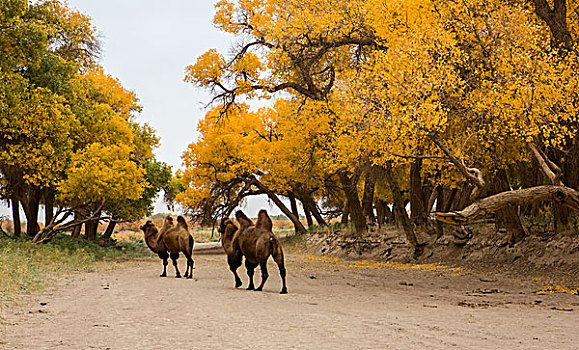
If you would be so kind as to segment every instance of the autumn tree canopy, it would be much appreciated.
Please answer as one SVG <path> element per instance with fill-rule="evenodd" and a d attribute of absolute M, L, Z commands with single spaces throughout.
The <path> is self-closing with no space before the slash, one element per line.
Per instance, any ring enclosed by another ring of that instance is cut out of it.
<path fill-rule="evenodd" d="M 115 222 L 119 220 L 138 219 L 150 211 L 153 198 L 159 190 L 169 184 L 171 169 L 155 160 L 152 151 L 160 142 L 150 126 L 135 122 L 141 107 L 134 93 L 124 88 L 118 80 L 107 74 L 97 63 L 100 47 L 96 30 L 89 18 L 60 1 L 49 0 L 30 3 L 24 0 L 3 1 L 0 16 L 0 195 L 12 204 L 16 231 L 20 231 L 18 209 L 21 204 L 26 215 L 27 233 L 37 241 L 48 241 L 68 219 L 74 216 L 74 220 L 65 226 L 70 228 L 86 222 L 88 239 L 95 239 L 96 222 L 106 217 Z M 46 227 L 41 232 L 37 221 L 41 203 L 46 209 Z"/>
<path fill-rule="evenodd" d="M 563 206 L 579 209 L 577 193 L 578 156 L 579 79 L 577 42 L 579 19 L 579 3 L 574 0 L 536 1 L 529 2 L 490 0 L 444 1 L 420 0 L 374 1 L 223 0 L 217 4 L 214 24 L 239 39 L 228 56 L 210 49 L 187 68 L 185 81 L 212 91 L 217 108 L 206 117 L 205 123 L 255 124 L 253 128 L 262 132 L 263 119 L 251 121 L 252 110 L 239 106 L 239 102 L 254 99 L 283 99 L 292 111 L 276 114 L 277 126 L 297 120 L 314 120 L 307 132 L 324 136 L 311 144 L 303 143 L 303 155 L 315 153 L 321 179 L 334 179 L 343 193 L 344 211 L 352 218 L 358 231 L 364 231 L 368 215 L 363 215 L 377 183 L 386 182 L 392 195 L 381 196 L 394 202 L 396 220 L 404 226 L 409 241 L 417 247 L 410 219 L 419 225 L 430 222 L 428 213 L 436 201 L 440 220 L 459 224 L 496 210 L 499 223 L 507 226 L 513 242 L 524 237 L 516 209 L 497 197 L 499 205 L 468 215 L 459 211 L 482 198 L 517 188 L 546 185 L 559 187 L 563 200 L 548 196 L 514 192 L 510 195 L 523 196 L 528 204 L 551 205 L 562 228 L 567 223 L 569 213 Z M 287 168 L 300 169 L 300 160 L 292 157 L 278 158 L 273 149 L 259 146 L 259 154 L 244 144 L 232 145 L 232 152 L 248 152 L 264 160 L 282 159 Z M 299 140 L 305 130 L 295 127 L 284 131 L 283 138 Z M 311 187 L 318 199 L 331 192 L 322 181 Z M 298 181 L 303 175 L 297 172 L 284 174 L 284 182 Z M 404 209 L 409 200 L 413 217 L 408 217 Z M 184 203 L 193 198 L 189 189 L 183 199 Z M 189 163 L 186 171 L 195 174 L 197 170 Z M 269 173 L 260 169 L 259 176 L 265 178 Z M 281 188 L 276 190 L 279 195 L 288 196 Z"/>

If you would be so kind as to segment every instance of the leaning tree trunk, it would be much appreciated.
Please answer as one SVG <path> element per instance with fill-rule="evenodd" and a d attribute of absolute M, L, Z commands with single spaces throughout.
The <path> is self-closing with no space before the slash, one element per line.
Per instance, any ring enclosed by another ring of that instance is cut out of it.
<path fill-rule="evenodd" d="M 268 198 L 273 201 L 276 205 L 283 213 L 285 215 L 291 220 L 294 225 L 296 232 L 306 232 L 306 229 L 299 219 L 299 216 L 294 215 L 290 209 L 288 209 L 275 193 L 268 188 L 255 178 L 253 178 L 252 183 L 261 191 L 267 194 Z"/>
<path fill-rule="evenodd" d="M 343 190 L 348 201 L 349 210 L 350 216 L 354 224 L 355 229 L 358 234 L 367 232 L 367 228 L 366 221 L 360 202 L 358 195 L 357 187 L 351 175 L 344 171 L 340 171 L 338 174 L 342 184 Z"/>
<path fill-rule="evenodd" d="M 396 211 L 396 221 L 401 223 L 405 233 L 408 241 L 414 251 L 414 255 L 418 257 L 421 253 L 421 250 L 418 244 L 412 225 L 405 209 L 405 205 L 401 190 L 397 180 L 393 172 L 391 165 L 388 163 L 384 169 L 387 181 L 388 181 L 393 197 L 394 201 L 394 207 Z"/>
<path fill-rule="evenodd" d="M 111 239 L 111 237 L 114 232 L 117 222 L 113 220 L 110 220 L 103 234 L 103 239 L 106 243 L 107 242 Z"/>
<path fill-rule="evenodd" d="M 496 220 L 495 224 L 498 229 L 502 228 L 506 229 L 508 236 L 508 240 L 510 244 L 514 244 L 523 240 L 526 234 L 522 226 L 518 211 L 518 206 L 508 206 L 496 211 Z M 502 169 L 497 172 L 495 177 L 494 186 L 495 192 L 499 193 L 510 190 L 510 187 L 506 170 Z"/>
<path fill-rule="evenodd" d="M 307 207 L 303 205 L 303 201 L 302 204 L 308 227 L 312 227 L 314 224 L 312 214 L 308 208 Z"/>
<path fill-rule="evenodd" d="M 22 231 L 21 227 L 20 210 L 20 205 L 18 199 L 12 197 L 11 202 L 12 207 L 13 225 L 13 232 L 15 237 L 20 237 Z"/>

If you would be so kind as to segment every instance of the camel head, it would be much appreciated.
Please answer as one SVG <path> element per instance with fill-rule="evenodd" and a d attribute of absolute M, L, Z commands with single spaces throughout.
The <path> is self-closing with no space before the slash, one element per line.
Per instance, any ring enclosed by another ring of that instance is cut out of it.
<path fill-rule="evenodd" d="M 237 229 L 237 226 L 235 225 L 231 219 L 227 218 L 223 219 L 222 219 L 218 228 L 218 232 L 223 236 L 226 232 L 227 228 L 230 226 L 234 233 Z"/>
<path fill-rule="evenodd" d="M 158 230 L 155 225 L 151 220 L 148 220 L 144 225 L 140 226 L 140 228 L 146 236 L 147 235 L 155 234 L 159 231 Z"/>

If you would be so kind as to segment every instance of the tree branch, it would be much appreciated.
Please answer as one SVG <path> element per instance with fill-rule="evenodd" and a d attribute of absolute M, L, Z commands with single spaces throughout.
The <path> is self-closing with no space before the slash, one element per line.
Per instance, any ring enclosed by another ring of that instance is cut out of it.
<path fill-rule="evenodd" d="M 449 161 L 454 164 L 467 180 L 472 183 L 475 187 L 471 193 L 470 198 L 474 200 L 474 199 L 478 198 L 482 190 L 486 184 L 483 177 L 482 173 L 479 169 L 475 168 L 468 168 L 465 164 L 463 159 L 460 159 L 455 156 L 451 152 L 434 133 L 430 132 L 426 134 L 446 155 Z"/>
<path fill-rule="evenodd" d="M 544 174 L 548 177 L 552 184 L 556 186 L 565 186 L 561 180 L 562 172 L 560 168 L 555 164 L 538 148 L 536 144 L 532 143 L 526 144 L 533 154 L 539 165 Z"/>

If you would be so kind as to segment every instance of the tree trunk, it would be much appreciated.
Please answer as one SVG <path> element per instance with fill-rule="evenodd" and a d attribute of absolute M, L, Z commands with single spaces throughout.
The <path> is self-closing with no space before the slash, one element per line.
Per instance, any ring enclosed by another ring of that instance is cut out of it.
<path fill-rule="evenodd" d="M 117 222 L 112 220 L 110 220 L 107 226 L 103 235 L 103 240 L 106 242 L 110 240 L 115 228 L 117 224 Z"/>
<path fill-rule="evenodd" d="M 28 197 L 26 201 L 21 202 L 24 210 L 27 222 L 27 235 L 30 237 L 34 237 L 40 230 L 38 223 L 38 218 L 40 203 L 40 196 L 39 191 L 35 190 L 31 190 Z"/>
<path fill-rule="evenodd" d="M 381 227 L 387 223 L 389 224 L 393 224 L 394 222 L 394 217 L 392 212 L 385 201 L 378 199 L 377 201 L 376 199 L 376 204 L 377 220 L 379 227 Z"/>
<path fill-rule="evenodd" d="M 44 207 L 45 205 L 45 227 L 46 225 L 47 227 L 54 217 L 54 195 L 53 193 L 49 193 L 46 195 Z"/>
<path fill-rule="evenodd" d="M 315 219 L 318 225 L 323 226 L 327 226 L 326 222 L 319 211 L 310 191 L 302 190 L 299 194 L 304 210 L 307 209 Z"/>
<path fill-rule="evenodd" d="M 385 202 L 379 199 L 377 199 L 375 203 L 376 211 L 376 216 L 378 227 L 380 228 L 385 224 L 386 218 L 386 214 L 385 210 L 386 204 Z"/>
<path fill-rule="evenodd" d="M 294 193 L 290 191 L 287 195 L 290 202 L 290 207 L 292 212 L 295 216 L 299 218 L 299 214 L 296 199 Z M 294 229 L 297 234 L 298 231 L 297 226 L 294 225 Z"/>
<path fill-rule="evenodd" d="M 457 194 L 453 197 L 453 201 L 451 205 L 452 210 L 460 210 L 464 208 L 471 203 L 471 194 L 473 190 L 474 186 L 465 180 L 462 185 L 460 190 L 457 190 Z"/>
<path fill-rule="evenodd" d="M 534 159 L 531 163 L 523 162 L 518 162 L 516 174 L 517 173 L 519 177 L 519 182 L 522 188 L 528 188 L 543 184 L 543 175 L 541 171 L 537 166 Z M 539 211 L 544 203 L 532 203 L 534 204 L 525 205 L 521 206 L 520 216 L 533 216 L 538 215 Z"/>
<path fill-rule="evenodd" d="M 549 27 L 552 37 L 552 48 L 558 48 L 562 47 L 569 50 L 573 45 L 572 37 L 568 28 L 567 19 L 567 0 L 554 0 L 552 9 L 547 0 L 533 0 L 535 7 L 535 12 L 539 18 L 541 18 Z"/>
<path fill-rule="evenodd" d="M 437 194 L 436 207 L 436 211 L 443 211 L 447 209 L 447 203 L 445 203 L 446 198 L 445 197 L 445 192 L 446 192 L 443 186 L 437 186 L 436 189 Z M 437 220 L 436 223 L 436 234 L 437 238 L 439 238 L 443 236 L 444 232 L 443 224 L 442 222 Z"/>
<path fill-rule="evenodd" d="M 314 224 L 312 214 L 307 206 L 302 202 L 302 205 L 306 219 L 306 220 L 308 227 L 312 227 Z"/>
<path fill-rule="evenodd" d="M 350 216 L 349 209 L 349 204 L 347 198 L 346 199 L 344 202 L 344 207 L 342 213 L 341 220 L 341 224 L 343 225 L 347 225 L 349 222 L 349 214 Z"/>
<path fill-rule="evenodd" d="M 508 240 L 511 245 L 524 239 L 525 235 L 525 232 L 522 226 L 518 212 L 518 206 L 508 206 L 496 211 L 496 220 L 495 224 L 497 229 L 504 228 L 508 234 Z M 495 176 L 494 186 L 495 192 L 499 193 L 510 190 L 510 186 L 506 170 L 500 169 Z"/>
<path fill-rule="evenodd" d="M 83 225 L 78 225 L 74 227 L 74 228 L 71 235 L 71 239 L 76 240 L 78 240 L 80 237 L 82 226 Z M 75 213 L 74 217 L 74 221 L 80 221 L 83 217 L 84 216 L 78 213 Z"/>
<path fill-rule="evenodd" d="M 11 199 L 12 208 L 13 224 L 13 228 L 14 236 L 16 237 L 20 237 L 22 231 L 21 227 L 20 210 L 20 205 L 18 199 L 14 198 Z"/>
<path fill-rule="evenodd" d="M 366 221 L 360 202 L 358 195 L 356 183 L 354 181 L 351 175 L 344 171 L 340 171 L 338 174 L 346 197 L 348 201 L 349 211 L 352 220 L 356 231 L 359 234 L 367 232 L 367 228 Z"/>
<path fill-rule="evenodd" d="M 368 222 L 372 223 L 376 223 L 376 217 L 374 213 L 373 202 L 374 204 L 374 196 L 376 181 L 376 174 L 375 165 L 367 171 L 365 178 L 364 189 L 362 201 L 362 206 L 364 214 L 366 217 Z"/>
<path fill-rule="evenodd" d="M 405 205 L 403 197 L 397 179 L 396 179 L 390 164 L 386 164 L 385 171 L 386 178 L 389 184 L 393 196 L 394 202 L 394 207 L 396 211 L 396 221 L 401 223 L 409 243 L 413 249 L 415 257 L 421 255 L 421 250 L 418 244 L 412 225 L 405 209 Z"/>
<path fill-rule="evenodd" d="M 565 185 L 572 188 L 577 189 L 579 188 L 579 134 L 572 142 L 568 152 L 566 155 L 561 167 L 562 169 L 562 179 Z M 553 208 L 555 231 L 556 233 L 571 231 L 570 218 L 571 211 L 563 205 L 554 203 Z"/>
<path fill-rule="evenodd" d="M 80 239 L 81 232 L 82 228 L 82 225 L 78 225 L 77 227 L 76 225 L 72 232 L 71 237 L 71 239 L 76 240 Z"/>
<path fill-rule="evenodd" d="M 87 222 L 84 224 L 85 228 L 85 236 L 88 241 L 92 242 L 96 242 L 96 238 L 98 229 L 98 221 L 96 222 Z"/>
<path fill-rule="evenodd" d="M 412 163 L 410 171 L 410 199 L 411 219 L 414 224 L 418 226 L 426 226 L 428 219 L 427 211 L 424 204 L 426 202 L 422 184 L 421 173 L 422 163 L 422 159 L 417 159 Z"/>

